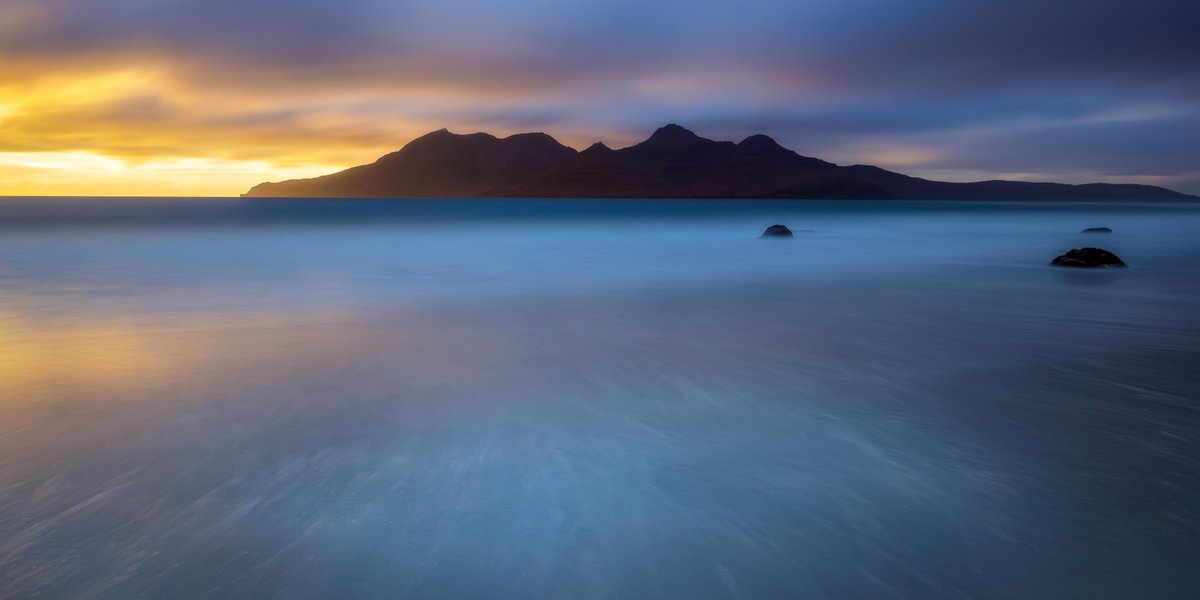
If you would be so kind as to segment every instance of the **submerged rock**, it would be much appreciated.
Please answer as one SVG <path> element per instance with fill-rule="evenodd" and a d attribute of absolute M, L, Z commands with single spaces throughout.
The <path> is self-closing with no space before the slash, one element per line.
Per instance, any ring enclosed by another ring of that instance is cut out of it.
<path fill-rule="evenodd" d="M 1091 268 L 1104 267 L 1125 267 L 1126 265 L 1118 256 L 1106 250 L 1092 247 L 1086 247 L 1071 250 L 1053 259 L 1050 264 L 1054 266 Z"/>
<path fill-rule="evenodd" d="M 1112 233 L 1112 229 L 1107 227 L 1090 227 L 1083 230 L 1082 229 L 1082 233 Z"/>
<path fill-rule="evenodd" d="M 763 233 L 761 237 L 793 237 L 793 232 L 787 227 L 781 224 L 775 224 L 768 227 Z"/>

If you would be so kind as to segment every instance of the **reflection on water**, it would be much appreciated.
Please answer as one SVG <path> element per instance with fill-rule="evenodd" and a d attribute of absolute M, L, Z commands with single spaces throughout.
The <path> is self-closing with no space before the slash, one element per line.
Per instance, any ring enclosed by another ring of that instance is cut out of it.
<path fill-rule="evenodd" d="M 1190 598 L 1198 587 L 1200 326 L 1197 209 L 1115 206 L 1069 207 L 845 204 L 653 205 L 516 205 L 527 218 L 479 219 L 460 205 L 375 208 L 322 223 L 320 202 L 292 213 L 241 214 L 218 202 L 180 228 L 188 210 L 149 217 L 135 204 L 121 219 L 60 219 L 0 202 L 0 216 L 25 225 L 0 229 L 0 597 L 633 597 Z M 1119 273 L 1052 270 L 1048 259 L 1086 241 L 1077 231 L 1096 222 L 1115 228 L 1102 242 L 1132 265 Z M 759 243 L 761 227 L 779 220 L 812 231 L 784 243 Z"/>
<path fill-rule="evenodd" d="M 1116 283 L 1125 271 L 1118 268 L 1086 269 L 1075 269 L 1063 268 L 1053 270 L 1054 274 L 1062 281 L 1070 285 L 1085 286 L 1096 286 Z"/>

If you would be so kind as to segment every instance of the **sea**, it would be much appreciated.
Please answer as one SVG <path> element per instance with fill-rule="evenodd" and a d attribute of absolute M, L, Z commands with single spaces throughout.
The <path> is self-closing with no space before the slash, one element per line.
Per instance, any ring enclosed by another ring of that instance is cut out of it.
<path fill-rule="evenodd" d="M 9 198 L 0 199 L 0 599 L 629 598 L 1195 599 L 1200 596 L 1200 203 L 472 199 Z M 1125 269 L 1065 269 L 1048 264 L 1066 250 L 1091 246 L 1109 249 L 1129 264 Z M 792 239 L 759 238 L 776 222 L 792 228 Z"/>

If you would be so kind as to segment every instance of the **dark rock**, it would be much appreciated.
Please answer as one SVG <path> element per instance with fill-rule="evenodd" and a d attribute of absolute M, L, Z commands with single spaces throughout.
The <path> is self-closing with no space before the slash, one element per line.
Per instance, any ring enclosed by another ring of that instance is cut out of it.
<path fill-rule="evenodd" d="M 1051 265 L 1057 266 L 1090 268 L 1105 267 L 1125 267 L 1126 265 L 1118 256 L 1106 250 L 1092 247 L 1086 247 L 1071 250 L 1064 254 L 1053 259 Z"/>
<path fill-rule="evenodd" d="M 761 237 L 793 237 L 793 232 L 786 226 L 779 224 L 775 224 L 768 227 L 763 233 Z"/>
<path fill-rule="evenodd" d="M 1107 227 L 1090 227 L 1083 230 L 1082 229 L 1082 233 L 1112 233 L 1112 229 Z"/>

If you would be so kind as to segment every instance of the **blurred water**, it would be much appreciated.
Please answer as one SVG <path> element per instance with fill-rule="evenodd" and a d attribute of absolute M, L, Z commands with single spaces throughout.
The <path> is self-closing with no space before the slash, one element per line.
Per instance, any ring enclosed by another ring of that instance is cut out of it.
<path fill-rule="evenodd" d="M 683 201 L 91 200 L 0 199 L 0 598 L 92 598 L 1194 598 L 1200 586 L 1200 215 L 1200 205 Z M 1047 267 L 1052 256 L 1084 244 L 1107 247 L 1131 264 L 1125 271 L 1076 272 Z M 775 221 L 804 231 L 789 241 L 756 238 Z M 1088 226 L 1110 226 L 1110 235 L 1080 234 Z"/>

